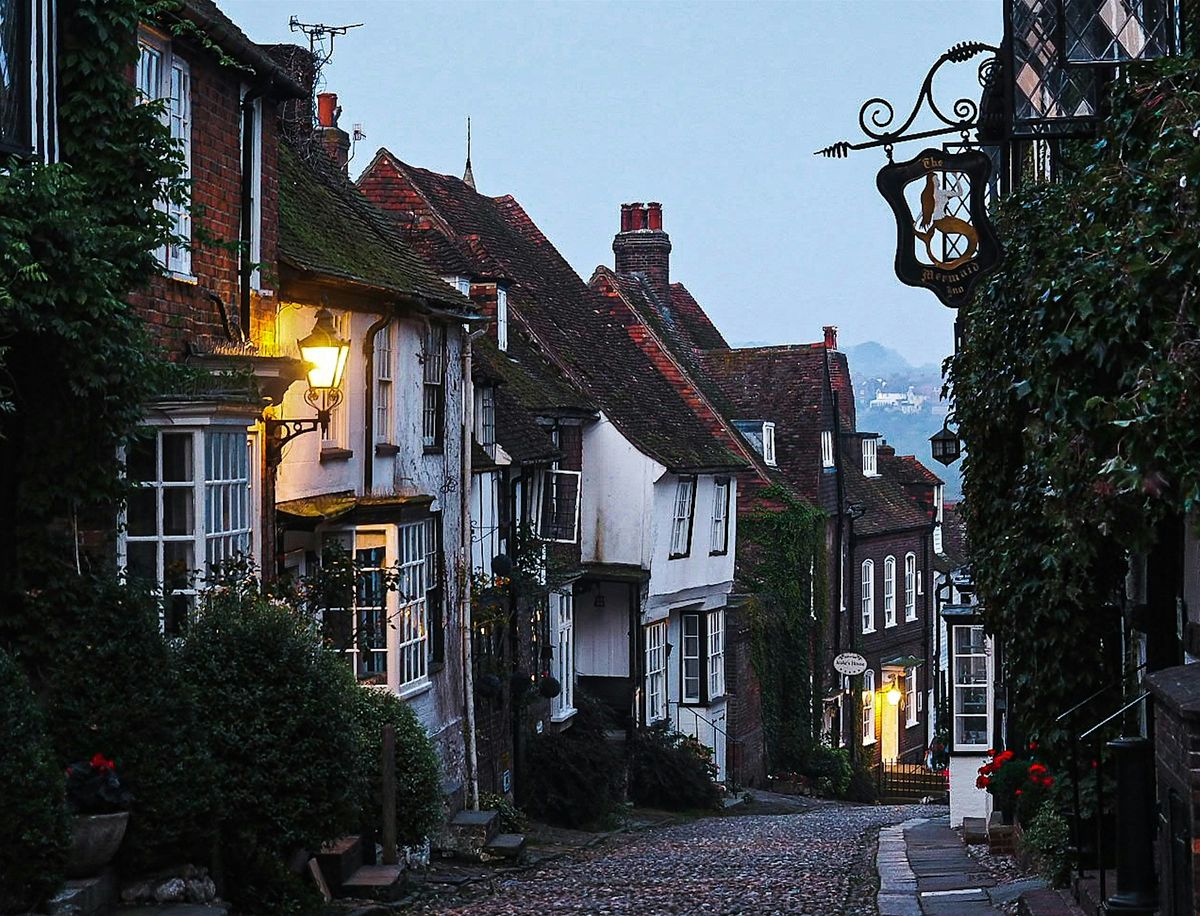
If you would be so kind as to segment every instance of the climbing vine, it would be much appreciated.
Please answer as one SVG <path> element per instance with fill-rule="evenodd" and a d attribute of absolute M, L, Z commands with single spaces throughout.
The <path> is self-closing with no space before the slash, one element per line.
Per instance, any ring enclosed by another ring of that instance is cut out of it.
<path fill-rule="evenodd" d="M 1000 205 L 997 222 L 1007 250 L 1005 264 L 963 315 L 967 339 L 948 367 L 960 428 L 969 448 L 964 467 L 965 508 L 975 574 L 989 624 L 1006 650 L 1014 706 L 1029 727 L 1049 729 L 1054 716 L 1093 686 L 1114 679 L 1119 654 L 1117 601 L 1124 575 L 1126 550 L 1144 550 L 1153 542 L 1156 523 L 1166 516 L 1195 508 L 1200 500 L 1200 330 L 1200 245 L 1200 66 L 1187 57 L 1130 67 L 1114 88 L 1100 139 L 1064 150 L 1064 177 L 1058 184 L 1029 186 Z"/>
<path fill-rule="evenodd" d="M 780 508 L 761 508 L 739 521 L 739 567 L 745 569 L 742 585 L 755 595 L 748 605 L 751 625 L 751 663 L 761 686 L 761 706 L 769 769 L 773 771 L 803 771 L 821 728 L 824 678 L 819 655 L 826 626 L 825 515 L 777 486 L 763 490 L 762 499 Z"/>

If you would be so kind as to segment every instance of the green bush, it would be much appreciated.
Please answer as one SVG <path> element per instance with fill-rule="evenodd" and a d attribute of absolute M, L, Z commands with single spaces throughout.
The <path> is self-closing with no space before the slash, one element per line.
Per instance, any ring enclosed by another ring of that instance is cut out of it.
<path fill-rule="evenodd" d="M 195 707 L 178 679 L 172 651 L 159 633 L 157 600 L 144 590 L 98 575 L 61 576 L 27 599 L 26 614 L 39 621 L 48 648 L 40 656 L 32 649 L 18 656 L 43 700 L 55 753 L 62 765 L 101 753 L 117 762 L 123 785 L 134 795 L 129 824 L 118 862 L 122 872 L 131 873 L 191 861 L 204 861 L 210 853 L 215 772 L 206 737 L 197 720 Z"/>
<path fill-rule="evenodd" d="M 527 794 L 521 805 L 532 816 L 560 826 L 581 827 L 598 824 L 610 816 L 621 802 L 624 762 L 621 753 L 605 738 L 606 716 L 598 701 L 576 694 L 577 711 L 570 728 L 564 731 L 533 736 L 527 747 Z"/>
<path fill-rule="evenodd" d="M 814 780 L 817 793 L 824 796 L 844 797 L 849 789 L 852 773 L 848 752 L 843 748 L 832 748 L 817 744 L 810 753 L 803 774 Z"/>
<path fill-rule="evenodd" d="M 395 727 L 396 804 L 398 841 L 401 845 L 418 846 L 439 827 L 443 815 L 440 764 L 434 747 L 412 709 L 392 693 L 368 688 L 358 688 L 355 711 L 359 736 L 363 784 L 369 788 L 365 802 L 366 810 L 373 819 L 380 816 L 382 802 L 380 766 L 383 727 L 389 723 Z"/>
<path fill-rule="evenodd" d="M 636 804 L 672 810 L 706 809 L 720 806 L 721 796 L 715 781 L 718 769 L 713 762 L 711 750 L 694 738 L 672 730 L 665 721 L 637 730 L 631 746 L 629 788 L 630 797 Z"/>
<path fill-rule="evenodd" d="M 860 758 L 855 762 L 843 797 L 851 801 L 868 804 L 877 802 L 878 788 L 876 776 L 872 767 Z"/>
<path fill-rule="evenodd" d="M 211 591 L 177 654 L 183 684 L 196 702 L 201 726 L 215 761 L 218 782 L 212 819 L 219 836 L 222 863 L 233 902 L 277 913 L 295 889 L 286 879 L 265 886 L 261 876 L 299 849 L 315 849 L 357 825 L 365 790 L 356 712 L 359 688 L 341 653 L 323 647 L 315 624 L 294 610 L 251 592 Z"/>
<path fill-rule="evenodd" d="M 1040 874 L 1054 887 L 1064 887 L 1070 882 L 1071 862 L 1069 853 L 1070 831 L 1068 822 L 1053 804 L 1046 803 L 1040 808 L 1025 828 L 1022 841 L 1022 846 L 1034 856 Z"/>
<path fill-rule="evenodd" d="M 57 887 L 69 839 L 68 817 L 65 809 L 63 768 L 57 763 L 44 729 L 43 717 L 27 681 L 9 656 L 0 650 L 0 731 L 5 749 L 4 765 L 0 769 L 0 873 L 0 912 L 17 912 L 29 909 Z"/>
<path fill-rule="evenodd" d="M 492 793 L 483 793 L 480 797 L 480 802 L 479 806 L 481 810 L 494 810 L 498 812 L 499 828 L 501 832 L 510 833 L 524 833 L 528 826 L 528 819 L 523 811 L 504 795 Z"/>

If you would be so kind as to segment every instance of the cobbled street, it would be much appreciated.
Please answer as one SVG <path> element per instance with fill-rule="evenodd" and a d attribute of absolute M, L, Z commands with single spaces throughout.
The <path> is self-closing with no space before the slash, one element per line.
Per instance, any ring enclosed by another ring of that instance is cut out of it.
<path fill-rule="evenodd" d="M 494 892 L 483 896 L 450 898 L 424 905 L 423 913 L 506 914 L 586 913 L 609 914 L 705 913 L 722 914 L 790 914 L 874 916 L 876 885 L 874 853 L 878 828 L 914 817 L 933 816 L 946 810 L 918 805 L 873 807 L 820 802 L 804 813 L 714 817 L 647 831 L 619 845 L 564 859 L 525 874 L 494 882 Z"/>

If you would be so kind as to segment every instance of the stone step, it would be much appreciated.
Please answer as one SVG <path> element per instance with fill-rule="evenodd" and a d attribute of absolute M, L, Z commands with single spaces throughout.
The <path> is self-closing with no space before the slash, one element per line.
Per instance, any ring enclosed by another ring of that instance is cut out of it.
<path fill-rule="evenodd" d="M 384 901 L 394 901 L 403 896 L 405 867 L 401 865 L 365 865 L 360 867 L 341 884 L 340 895 L 346 897 L 361 898 Z"/>
<path fill-rule="evenodd" d="M 484 853 L 486 858 L 518 859 L 526 846 L 526 840 L 524 836 L 519 834 L 502 834 L 497 835 L 484 846 Z"/>
<path fill-rule="evenodd" d="M 499 821 L 498 812 L 493 810 L 462 810 L 452 819 L 443 835 L 440 846 L 443 855 L 477 861 L 482 859 L 484 849 L 499 833 Z"/>
<path fill-rule="evenodd" d="M 325 881 L 334 892 L 357 871 L 364 865 L 363 846 L 361 837 L 353 834 L 324 845 L 315 856 Z"/>

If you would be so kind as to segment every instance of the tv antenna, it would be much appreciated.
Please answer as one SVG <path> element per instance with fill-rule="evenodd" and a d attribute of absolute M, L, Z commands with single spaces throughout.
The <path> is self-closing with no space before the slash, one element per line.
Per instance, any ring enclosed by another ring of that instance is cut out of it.
<path fill-rule="evenodd" d="M 346 34 L 350 29 L 362 27 L 363 23 L 339 25 L 330 25 L 322 23 L 304 23 L 299 21 L 297 16 L 293 15 L 289 20 L 289 29 L 294 32 L 299 31 L 303 32 L 309 39 L 310 50 L 318 70 L 332 57 L 334 46 L 334 40 L 337 36 Z"/>

